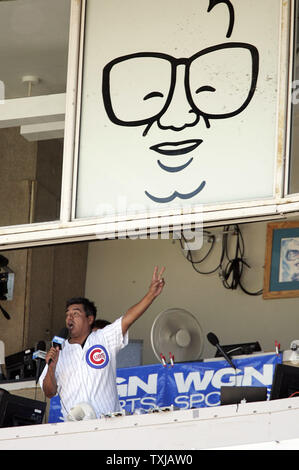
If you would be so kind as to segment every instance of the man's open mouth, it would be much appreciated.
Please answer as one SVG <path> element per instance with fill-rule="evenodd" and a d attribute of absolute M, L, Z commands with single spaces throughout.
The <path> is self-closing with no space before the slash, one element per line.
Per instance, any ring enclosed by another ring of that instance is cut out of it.
<path fill-rule="evenodd" d="M 200 139 L 191 139 L 183 141 L 175 142 L 165 142 L 151 146 L 150 149 L 155 151 L 163 155 L 170 156 L 174 156 L 183 155 L 188 153 L 196 149 L 203 141 Z"/>

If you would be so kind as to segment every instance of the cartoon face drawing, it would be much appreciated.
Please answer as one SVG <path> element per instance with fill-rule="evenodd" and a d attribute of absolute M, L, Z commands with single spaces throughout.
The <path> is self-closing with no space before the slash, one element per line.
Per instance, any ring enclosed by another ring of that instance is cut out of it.
<path fill-rule="evenodd" d="M 277 147 L 277 138 L 279 74 L 279 57 L 278 53 L 281 0 L 150 0 L 88 0 L 86 12 L 78 148 L 78 177 L 76 205 L 76 217 L 124 217 L 128 216 L 158 217 L 184 210 L 200 212 L 203 207 L 210 211 L 224 204 L 232 204 L 273 197 L 275 189 L 275 162 Z"/>
<path fill-rule="evenodd" d="M 170 173 L 182 172 L 192 164 L 196 150 L 203 142 L 197 125 L 203 122 L 206 128 L 210 128 L 212 120 L 230 118 L 242 112 L 249 104 L 255 92 L 259 67 L 259 54 L 257 48 L 252 44 L 237 42 L 228 42 L 209 47 L 199 51 L 188 58 L 176 58 L 168 54 L 157 52 L 138 52 L 115 58 L 103 67 L 102 94 L 106 112 L 111 122 L 119 126 L 130 127 L 141 127 L 144 139 L 150 133 L 153 126 L 160 129 L 161 140 L 148 148 L 157 155 L 156 164 L 164 171 Z M 168 196 L 154 194 L 149 190 L 145 190 L 145 195 L 156 203 L 168 203 L 176 199 L 190 199 L 199 194 L 206 187 L 207 181 L 201 180 L 196 187 L 185 193 L 175 190 Z M 234 8 L 229 0 L 210 0 L 208 13 L 218 4 L 223 3 L 227 5 L 230 15 L 227 37 L 232 33 L 234 21 Z M 180 136 L 186 128 L 194 128 L 193 137 L 186 139 Z M 163 131 L 173 131 L 172 140 L 163 140 Z M 244 63 L 246 68 L 238 66 Z M 178 156 L 186 158 L 178 160 Z"/>

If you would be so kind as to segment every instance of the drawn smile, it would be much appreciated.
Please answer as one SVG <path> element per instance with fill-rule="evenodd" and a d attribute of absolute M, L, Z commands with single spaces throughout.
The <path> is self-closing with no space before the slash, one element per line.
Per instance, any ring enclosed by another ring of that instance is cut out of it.
<path fill-rule="evenodd" d="M 202 139 L 192 139 L 183 141 L 175 142 L 165 142 L 151 146 L 150 149 L 155 151 L 163 155 L 168 156 L 175 156 L 187 154 L 195 149 L 202 143 Z"/>

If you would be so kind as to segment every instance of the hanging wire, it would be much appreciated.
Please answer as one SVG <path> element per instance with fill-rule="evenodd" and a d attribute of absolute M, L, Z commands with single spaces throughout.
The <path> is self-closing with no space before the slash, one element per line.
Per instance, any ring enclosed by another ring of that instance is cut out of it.
<path fill-rule="evenodd" d="M 4 308 L 0 305 L 0 310 L 6 319 L 9 320 L 11 317 L 10 316 Z"/>
<path fill-rule="evenodd" d="M 192 250 L 187 250 L 187 254 L 186 258 L 192 265 L 192 266 L 197 273 L 202 274 L 211 274 L 217 271 L 221 266 L 222 261 L 224 253 L 222 249 L 222 253 L 219 264 L 216 267 L 209 271 L 201 271 L 198 267 L 198 265 L 205 261 L 212 252 L 213 249 L 215 245 L 216 239 L 215 235 L 211 234 L 210 232 L 204 231 L 204 234 L 207 234 L 211 243 L 211 245 L 208 251 L 204 256 L 202 259 L 195 261 L 192 256 Z M 183 239 L 186 246 L 188 246 L 188 243 L 184 236 L 182 232 L 180 240 L 181 248 L 184 249 L 183 247 L 182 240 Z"/>
<path fill-rule="evenodd" d="M 193 268 L 197 273 L 205 275 L 214 273 L 219 270 L 219 276 L 222 281 L 223 286 L 227 289 L 235 290 L 239 287 L 245 294 L 253 296 L 262 295 L 263 289 L 253 292 L 246 289 L 241 281 L 243 273 L 244 267 L 250 268 L 250 267 L 244 258 L 245 248 L 243 236 L 238 225 L 234 225 L 232 230 L 229 225 L 224 227 L 222 238 L 222 246 L 220 259 L 216 267 L 209 271 L 202 271 L 199 267 L 200 264 L 207 259 L 212 252 L 216 241 L 216 236 L 205 230 L 203 234 L 206 234 L 211 242 L 211 246 L 207 252 L 200 260 L 196 261 L 193 259 L 192 250 L 188 249 L 186 258 L 191 264 Z M 233 258 L 230 257 L 228 251 L 228 238 L 231 231 L 236 238 L 236 244 L 234 256 Z M 188 242 L 185 238 L 182 231 L 180 240 L 181 248 L 183 249 L 182 239 L 188 248 Z M 228 260 L 225 266 L 225 257 Z"/>

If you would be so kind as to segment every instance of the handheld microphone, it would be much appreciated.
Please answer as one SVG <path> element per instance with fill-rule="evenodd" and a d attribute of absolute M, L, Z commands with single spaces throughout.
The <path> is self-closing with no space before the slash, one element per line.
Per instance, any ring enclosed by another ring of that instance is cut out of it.
<path fill-rule="evenodd" d="M 65 341 L 68 336 L 69 332 L 67 328 L 65 327 L 61 329 L 58 336 L 54 336 L 52 340 L 52 345 L 53 347 L 57 347 L 58 346 L 60 350 L 61 350 Z"/>
<path fill-rule="evenodd" d="M 214 333 L 210 332 L 207 336 L 208 341 L 214 346 L 216 347 L 221 354 L 231 366 L 232 368 L 236 369 L 236 367 L 230 358 L 220 345 L 217 337 Z"/>
<path fill-rule="evenodd" d="M 64 343 L 68 336 L 69 332 L 67 328 L 65 327 L 61 329 L 58 336 L 54 336 L 52 340 L 52 347 L 59 347 L 60 351 L 63 347 Z M 50 358 L 49 363 L 49 365 L 52 361 Z"/>

